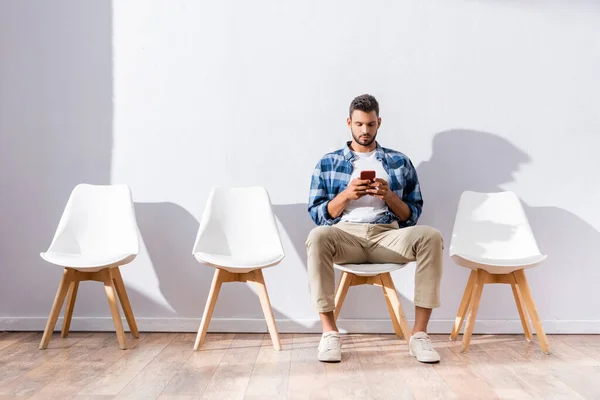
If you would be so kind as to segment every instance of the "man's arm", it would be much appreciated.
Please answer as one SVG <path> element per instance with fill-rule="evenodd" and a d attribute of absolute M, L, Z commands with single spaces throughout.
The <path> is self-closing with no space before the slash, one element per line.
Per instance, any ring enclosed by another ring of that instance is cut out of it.
<path fill-rule="evenodd" d="M 394 192 L 390 189 L 387 182 L 381 178 L 376 178 L 375 182 L 371 185 L 372 189 L 368 190 L 367 192 L 385 201 L 389 208 L 400 220 L 406 226 L 411 226 L 416 224 L 422 210 L 423 203 L 416 171 L 409 160 L 405 174 L 405 180 L 406 184 L 403 191 L 403 197 L 402 199 Z"/>
<path fill-rule="evenodd" d="M 412 212 L 409 206 L 396 195 L 393 191 L 389 191 L 390 194 L 389 199 L 385 200 L 388 207 L 402 222 L 406 222 L 411 216 Z"/>
<path fill-rule="evenodd" d="M 411 216 L 412 212 L 411 208 L 390 189 L 388 183 L 384 180 L 380 178 L 376 178 L 374 183 L 370 185 L 371 189 L 367 190 L 367 193 L 385 201 L 389 209 L 393 213 L 403 222 L 407 221 Z"/>
<path fill-rule="evenodd" d="M 336 222 L 334 217 L 329 214 L 328 207 L 330 201 L 325 183 L 321 171 L 321 162 L 319 162 L 315 168 L 311 180 L 308 208 L 309 213 L 314 222 L 318 225 L 332 225 Z"/>
<path fill-rule="evenodd" d="M 416 170 L 410 160 L 408 160 L 405 172 L 405 180 L 406 184 L 403 193 L 403 202 L 411 209 L 411 213 L 408 219 L 404 223 L 408 226 L 412 226 L 416 224 L 422 212 L 423 200 Z"/>
<path fill-rule="evenodd" d="M 308 209 L 312 219 L 318 225 L 332 225 L 338 222 L 342 213 L 350 201 L 358 199 L 367 194 L 369 180 L 365 180 L 355 179 L 349 183 L 348 187 L 341 192 L 330 201 L 327 189 L 321 173 L 320 163 L 315 169 L 312 176 L 309 203 Z"/>
<path fill-rule="evenodd" d="M 339 193 L 335 198 L 328 202 L 327 206 L 327 210 L 329 214 L 332 218 L 336 218 L 340 216 L 350 201 L 347 197 L 344 191 Z"/>

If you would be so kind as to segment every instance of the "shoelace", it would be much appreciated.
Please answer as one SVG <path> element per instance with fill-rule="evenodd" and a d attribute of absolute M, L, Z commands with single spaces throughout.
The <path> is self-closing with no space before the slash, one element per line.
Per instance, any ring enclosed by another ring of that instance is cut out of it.
<path fill-rule="evenodd" d="M 417 340 L 420 345 L 421 349 L 427 351 L 431 351 L 433 350 L 431 341 L 428 337 L 424 337 L 422 338 L 416 338 L 413 340 Z"/>
<path fill-rule="evenodd" d="M 327 336 L 325 339 L 326 349 L 336 349 L 340 341 L 340 337 L 331 335 L 332 336 Z"/>

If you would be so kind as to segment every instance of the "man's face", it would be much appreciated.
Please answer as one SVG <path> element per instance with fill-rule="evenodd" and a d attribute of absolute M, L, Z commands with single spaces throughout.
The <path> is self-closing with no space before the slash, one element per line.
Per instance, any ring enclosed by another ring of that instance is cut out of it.
<path fill-rule="evenodd" d="M 382 120 L 377 117 L 376 111 L 372 111 L 367 113 L 359 110 L 353 110 L 351 116 L 347 121 L 351 131 L 354 141 L 362 146 L 370 146 L 375 141 L 378 129 Z"/>

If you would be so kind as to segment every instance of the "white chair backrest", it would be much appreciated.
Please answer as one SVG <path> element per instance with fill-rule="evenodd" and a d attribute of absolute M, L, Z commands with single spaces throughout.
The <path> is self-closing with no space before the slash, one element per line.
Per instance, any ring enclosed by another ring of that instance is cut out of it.
<path fill-rule="evenodd" d="M 139 254 L 139 243 L 138 230 L 131 192 L 127 185 L 101 185 L 79 184 L 73 190 L 67 203 L 52 242 L 48 250 L 50 252 L 90 255 L 111 254 Z"/>
<path fill-rule="evenodd" d="M 267 190 L 262 187 L 250 187 L 232 188 L 214 187 L 211 192 L 202 217 L 194 248 L 193 253 L 201 252 L 205 253 L 241 257 L 248 255 L 284 255 L 283 249 L 275 217 L 272 210 L 269 196 Z"/>
<path fill-rule="evenodd" d="M 449 251 L 450 255 L 470 255 L 478 258 L 483 257 L 489 259 L 500 260 L 524 259 L 541 254 L 519 198 L 513 192 L 485 193 L 479 193 L 471 191 L 465 191 L 461 195 L 455 220 Z"/>

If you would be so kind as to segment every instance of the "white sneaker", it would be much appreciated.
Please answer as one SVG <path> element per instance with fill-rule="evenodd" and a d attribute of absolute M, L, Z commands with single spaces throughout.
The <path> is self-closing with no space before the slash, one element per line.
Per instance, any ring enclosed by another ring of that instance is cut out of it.
<path fill-rule="evenodd" d="M 440 361 L 440 356 L 432 347 L 431 341 L 428 335 L 424 332 L 418 332 L 411 336 L 409 343 L 409 355 L 416 357 L 418 361 L 425 363 L 436 363 Z"/>
<path fill-rule="evenodd" d="M 318 347 L 318 360 L 324 362 L 341 362 L 341 340 L 339 332 L 332 331 L 330 332 L 323 333 L 321 340 Z"/>

